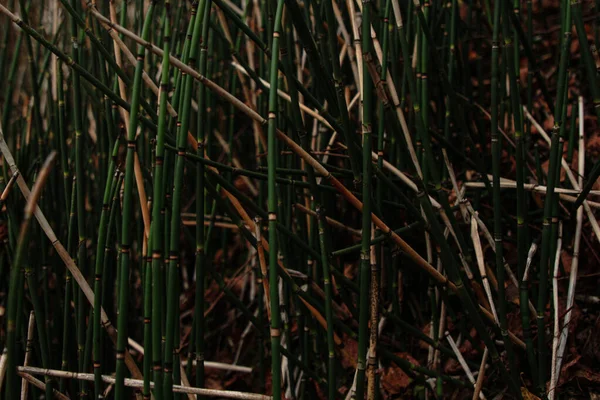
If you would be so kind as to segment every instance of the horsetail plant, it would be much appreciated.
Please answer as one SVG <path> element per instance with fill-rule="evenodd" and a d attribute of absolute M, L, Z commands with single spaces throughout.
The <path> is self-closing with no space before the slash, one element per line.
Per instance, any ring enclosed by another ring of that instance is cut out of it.
<path fill-rule="evenodd" d="M 594 155 L 593 129 L 599 115 L 596 68 L 597 24 L 585 16 L 597 2 L 560 1 L 555 8 L 533 1 L 386 1 L 208 0 L 185 2 L 145 0 L 96 2 L 7 0 L 0 5 L 0 74 L 6 84 L 0 96 L 2 171 L 0 178 L 0 327 L 0 395 L 9 398 L 201 398 L 271 399 L 354 398 L 523 398 L 581 391 L 564 371 L 589 362 L 564 349 L 576 349 L 592 318 L 577 318 L 577 306 L 594 318 L 597 309 L 583 306 L 595 296 L 592 235 L 600 235 L 595 216 L 597 165 L 585 170 L 584 158 Z M 552 358 L 548 353 L 548 326 L 555 328 Z M 579 177 L 569 167 L 576 157 Z M 35 314 L 35 331 L 27 322 Z M 553 124 L 551 138 L 543 129 Z M 36 183 L 31 194 L 25 182 Z M 553 285 L 547 285 L 552 265 Z"/>
<path fill-rule="evenodd" d="M 138 124 L 139 101 L 141 93 L 141 79 L 145 50 L 144 46 L 138 46 L 137 62 L 133 85 L 129 125 L 127 137 L 127 151 L 125 167 L 123 206 L 122 212 L 123 216 L 122 223 L 120 251 L 121 253 L 119 277 L 120 284 L 118 299 L 119 303 L 117 351 L 116 356 L 116 373 L 115 396 L 118 400 L 126 397 L 124 385 L 125 373 L 124 355 L 127 338 L 129 281 L 129 268 L 131 257 L 130 223 L 133 203 L 134 162 L 136 147 L 136 136 Z M 155 2 L 152 2 L 146 15 L 142 37 L 148 38 Z"/>

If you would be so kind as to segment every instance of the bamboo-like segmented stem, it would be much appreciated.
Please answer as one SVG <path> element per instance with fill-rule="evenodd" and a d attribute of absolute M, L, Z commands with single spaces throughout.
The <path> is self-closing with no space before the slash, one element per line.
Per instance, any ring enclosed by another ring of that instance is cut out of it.
<path fill-rule="evenodd" d="M 117 176 L 121 172 L 115 172 L 115 167 L 114 158 L 117 154 L 119 146 L 118 141 L 115 141 L 113 151 L 107 174 L 108 179 L 105 186 L 102 209 L 100 219 L 96 253 L 94 280 L 94 293 L 96 294 L 94 300 L 93 323 L 93 364 L 94 374 L 96 378 L 94 382 L 95 386 L 95 397 L 98 398 L 101 392 L 102 383 L 101 378 L 102 357 L 101 350 L 102 335 L 101 328 L 102 286 L 102 281 L 104 270 L 104 261 L 107 231 L 110 213 L 110 203 L 114 195 L 118 188 L 116 183 L 118 182 Z"/>
<path fill-rule="evenodd" d="M 375 399 L 377 397 L 380 378 L 377 372 L 378 363 L 377 352 L 377 348 L 380 324 L 379 325 L 380 279 L 380 270 L 383 263 L 386 267 L 386 276 L 390 276 L 392 281 L 396 281 L 397 272 L 391 270 L 391 263 L 387 262 L 387 249 L 383 246 L 372 246 L 371 259 L 371 323 L 368 368 L 368 383 L 367 392 L 368 398 Z M 388 56 L 390 44 L 390 34 L 393 30 L 393 25 L 389 20 L 391 12 L 391 0 L 387 0 L 383 16 L 383 24 L 382 28 L 383 32 L 383 48 L 381 76 L 382 81 L 386 81 L 388 74 Z M 384 154 L 386 129 L 381 120 L 378 127 L 377 154 L 378 154 L 377 167 L 379 170 L 383 170 L 383 156 Z M 382 203 L 384 184 L 378 182 L 376 189 L 377 208 L 382 211 L 383 207 Z M 383 120 L 385 106 L 383 100 L 380 99 L 378 108 L 379 114 L 379 118 Z M 388 286 L 392 289 L 392 298 L 395 298 L 396 292 L 393 284 Z M 382 237 L 381 232 L 377 228 L 375 232 L 371 232 L 378 237 Z"/>
<path fill-rule="evenodd" d="M 327 324 L 328 363 L 328 400 L 335 400 L 336 388 L 335 349 L 332 302 L 333 293 L 332 284 L 333 286 L 332 277 L 329 268 L 330 261 L 329 258 L 328 246 L 326 242 L 328 239 L 328 231 L 325 222 L 324 209 L 317 209 L 318 226 L 322 260 L 321 263 L 323 270 L 323 275 L 325 298 L 325 309 Z"/>
<path fill-rule="evenodd" d="M 65 111 L 65 97 L 63 85 L 62 63 L 57 62 L 58 65 L 57 70 L 57 81 L 56 85 L 57 87 L 58 105 L 57 109 L 58 117 L 58 138 L 60 145 L 60 159 L 63 178 L 63 185 L 65 200 L 65 209 L 68 214 L 69 210 L 70 204 L 70 181 L 71 183 L 68 161 L 68 155 L 66 145 L 66 139 L 65 134 L 66 130 Z"/>
<path fill-rule="evenodd" d="M 81 107 L 82 103 L 82 91 L 80 74 L 76 72 L 73 75 L 72 89 L 73 103 L 73 111 L 72 115 L 73 127 L 75 135 L 75 150 L 76 214 L 78 238 L 77 255 L 77 263 L 80 270 L 85 274 L 86 272 L 86 236 L 85 187 L 84 185 L 85 177 L 83 161 L 84 154 L 83 111 Z M 77 315 L 79 317 L 76 326 L 77 335 L 76 336 L 78 353 L 83 352 L 84 330 L 83 316 L 85 311 L 85 305 L 82 298 L 82 293 L 78 291 L 73 297 L 75 301 Z M 79 31 L 75 17 L 70 17 L 71 31 L 72 57 L 75 63 L 80 63 L 80 54 Z M 78 354 L 79 362 L 79 368 L 83 371 L 83 354 Z M 80 389 L 82 393 L 86 391 L 86 383 L 80 382 Z M 72 0 L 70 5 L 76 10 L 77 8 L 77 2 Z"/>
<path fill-rule="evenodd" d="M 499 306 L 498 313 L 501 330 L 504 336 L 507 329 L 506 320 L 506 303 L 504 281 L 504 267 L 502 245 L 502 225 L 500 191 L 500 168 L 501 146 L 500 137 L 498 134 L 498 85 L 499 73 L 498 69 L 500 46 L 499 40 L 501 8 L 502 2 L 496 2 L 494 6 L 493 23 L 492 56 L 492 62 L 491 113 L 491 142 L 493 174 L 494 232 L 496 271 L 496 277 L 498 281 L 498 288 Z M 496 359 L 494 352 L 490 349 L 492 359 Z"/>
<path fill-rule="evenodd" d="M 260 278 L 263 287 L 263 291 L 264 297 L 266 301 L 265 306 L 267 312 L 268 320 L 271 321 L 271 310 L 270 293 L 268 275 L 268 270 L 267 263 L 265 257 L 261 230 L 262 226 L 262 219 L 258 215 L 255 219 L 255 225 L 254 229 L 257 242 L 257 246 L 256 248 L 259 260 Z"/>
<path fill-rule="evenodd" d="M 300 96 L 294 75 L 293 62 L 293 54 L 290 50 L 293 46 L 293 39 L 290 27 L 286 25 L 285 30 L 287 40 L 281 50 L 283 69 L 286 77 L 292 114 L 292 125 L 303 149 L 310 151 L 309 139 L 302 117 L 301 107 L 299 105 Z M 305 200 L 307 207 L 314 207 L 319 209 L 322 199 L 322 195 L 317 188 L 317 181 L 313 167 L 307 163 L 302 163 L 304 168 L 308 185 L 313 196 L 312 203 L 307 196 Z M 303 361 L 309 362 L 308 326 L 310 322 L 310 316 L 300 315 L 299 323 L 304 326 L 301 339 Z M 327 322 L 328 364 L 328 377 L 335 376 L 335 349 L 331 357 L 329 342 L 337 339 L 332 323 Z M 302 219 L 302 226 L 306 231 L 309 246 L 315 242 L 315 226 L 321 223 L 317 221 L 318 215 L 314 213 L 317 218 L 310 218 Z M 315 270 L 315 260 L 319 260 L 319 256 L 308 254 L 303 262 L 307 267 L 307 274 L 311 275 Z M 322 246 L 321 261 L 329 261 L 330 254 L 328 237 L 323 237 L 324 241 L 319 241 Z M 298 381 L 305 391 L 307 390 L 306 375 L 302 375 Z M 328 274 L 329 266 L 322 265 L 324 282 L 325 286 Z M 328 398 L 335 394 L 335 384 L 329 384 L 328 389 Z M 259 253 L 263 250 L 262 242 L 258 244 Z M 292 12 L 288 7 L 286 16 Z M 309 208 L 303 208 L 308 212 L 313 213 Z M 327 302 L 325 312 L 327 317 L 327 308 L 329 304 Z M 309 294 L 313 289 L 311 284 Z M 270 308 L 266 307 L 269 314 Z M 337 61 L 332 59 L 333 64 Z M 264 257 L 261 265 L 264 264 Z M 332 136 L 336 136 L 336 131 Z M 333 333 L 333 338 L 329 336 Z"/>
<path fill-rule="evenodd" d="M 421 157 L 423 173 L 422 177 L 424 185 L 428 185 L 430 177 L 436 175 L 439 171 L 433 171 L 433 162 L 432 158 L 433 154 L 427 149 L 429 123 L 429 87 L 428 83 L 429 79 L 428 74 L 429 64 L 428 59 L 430 54 L 428 41 L 426 40 L 425 27 L 419 19 L 419 35 L 416 61 L 417 65 L 416 69 L 417 89 L 414 102 L 418 102 L 422 121 L 423 129 L 417 132 L 417 156 Z M 422 8 L 424 20 L 429 24 L 430 4 L 429 0 L 423 0 Z"/>
<path fill-rule="evenodd" d="M 281 366 L 280 331 L 281 323 L 278 284 L 277 264 L 278 260 L 277 215 L 277 193 L 275 180 L 277 163 L 277 144 L 276 140 L 277 124 L 277 113 L 278 63 L 279 45 L 284 5 L 284 0 L 278 0 L 273 29 L 272 46 L 273 56 L 270 67 L 270 86 L 268 110 L 268 146 L 267 153 L 268 179 L 267 192 L 269 236 L 269 276 L 271 319 L 270 323 L 271 329 L 271 353 L 272 393 L 274 400 L 281 400 Z"/>
<path fill-rule="evenodd" d="M 556 201 L 554 191 L 558 177 L 560 165 L 559 159 L 563 157 L 559 149 L 559 136 L 562 124 L 563 110 L 566 106 L 565 101 L 566 89 L 568 84 L 567 78 L 571 32 L 571 8 L 566 6 L 565 17 L 561 24 L 564 37 L 560 57 L 560 62 L 558 72 L 557 94 L 553 130 L 551 140 L 548 173 L 548 190 L 544 205 L 544 222 L 542 234 L 542 240 L 540 262 L 538 301 L 537 305 L 538 351 L 538 385 L 540 389 L 540 393 L 544 394 L 547 374 L 547 348 L 545 330 L 544 311 L 546 307 L 548 292 L 548 270 L 551 259 L 551 221 L 553 217 L 553 206 Z"/>
<path fill-rule="evenodd" d="M 522 116 L 522 110 L 520 98 L 520 84 L 518 75 L 519 69 L 518 62 L 519 47 L 513 44 L 513 36 L 510 31 L 509 18 L 510 12 L 508 2 L 504 2 L 502 12 L 503 16 L 502 25 L 504 40 L 504 52 L 506 63 L 506 69 L 509 79 L 512 118 L 515 140 L 515 148 L 517 191 L 517 276 L 522 277 L 526 260 L 528 234 L 527 229 L 527 195 L 524 190 L 525 174 L 525 161 L 524 130 Z M 529 301 L 529 295 L 526 287 L 519 285 L 521 319 L 523 326 L 524 337 L 527 344 L 527 353 L 529 365 L 531 370 L 535 369 L 534 347 L 530 332 L 530 321 L 528 305 Z M 512 359 L 509 363 L 515 365 L 515 356 L 511 346 L 507 346 L 508 354 Z M 506 329 L 506 320 L 502 321 L 506 317 L 501 315 L 501 324 Z M 504 297 L 500 297 L 501 303 L 506 301 Z M 513 370 L 513 376 L 517 377 L 517 371 Z M 502 259 L 502 266 L 497 267 L 503 269 L 504 263 Z"/>
<path fill-rule="evenodd" d="M 378 386 L 378 377 L 377 373 L 378 363 L 378 355 L 377 351 L 379 331 L 379 315 L 380 293 L 380 269 L 376 254 L 378 247 L 371 245 L 370 258 L 370 291 L 369 302 L 370 314 L 369 345 L 367 361 L 368 361 L 367 370 L 367 400 L 374 400 L 377 398 Z M 374 239 L 375 235 L 375 230 L 371 229 L 371 238 Z"/>
<path fill-rule="evenodd" d="M 499 97 L 498 90 L 500 74 L 498 70 L 500 47 L 500 22 L 502 7 L 502 2 L 495 2 L 494 6 L 493 21 L 492 55 L 491 64 L 492 69 L 491 100 L 491 141 L 493 181 L 494 232 L 496 273 L 498 281 L 498 289 L 499 305 L 498 312 L 501 329 L 506 330 L 506 304 L 504 280 L 504 271 L 502 237 L 502 225 L 500 191 L 500 168 L 501 146 L 500 137 L 498 134 L 498 103 Z"/>
<path fill-rule="evenodd" d="M 69 350 L 71 346 L 66 344 L 70 342 L 71 328 L 70 330 L 71 318 L 71 301 L 73 289 L 71 291 L 72 283 L 71 284 L 72 275 L 71 270 L 67 269 L 65 276 L 64 288 L 65 292 L 65 301 L 63 307 L 63 334 L 62 338 L 64 342 L 62 353 L 61 368 L 65 370 L 69 368 Z M 67 231 L 67 254 L 71 254 L 72 251 L 73 239 L 75 228 L 75 193 L 76 189 L 75 180 L 74 177 L 71 184 L 71 191 L 68 224 Z M 59 391 L 64 392 L 65 380 L 61 379 L 59 383 Z M 75 264 L 69 256 L 69 260 L 70 260 Z"/>
<path fill-rule="evenodd" d="M 138 151 L 136 150 L 134 154 L 134 171 L 136 187 L 139 196 L 141 212 L 144 224 L 144 242 L 142 245 L 143 248 L 147 247 L 147 243 L 150 227 L 150 218 L 147 203 L 147 199 L 143 180 Z M 117 80 L 120 94 L 122 98 L 127 98 L 127 90 L 125 81 L 120 76 Z M 115 45 L 115 55 L 117 66 L 122 66 L 122 55 L 120 50 Z M 119 110 L 124 121 L 129 121 L 131 117 L 127 109 L 121 107 Z M 116 21 L 117 15 L 113 0 L 110 4 L 111 20 Z M 125 125 L 125 136 L 129 136 L 129 131 L 131 127 L 129 123 Z M 141 95 L 138 101 L 143 105 L 146 103 Z M 139 61 L 134 61 L 133 64 L 136 65 Z M 137 140 L 137 131 L 135 134 Z M 140 91 L 142 90 L 140 86 Z"/>
<path fill-rule="evenodd" d="M 116 369 L 115 398 L 121 400 L 125 398 L 125 388 L 124 384 L 125 374 L 125 356 L 127 340 L 129 281 L 129 271 L 131 259 L 131 246 L 130 223 L 132 219 L 133 199 L 133 186 L 136 150 L 136 142 L 135 137 L 138 125 L 139 102 L 141 95 L 141 80 L 145 54 L 146 49 L 142 46 L 138 46 L 137 62 L 134 77 L 129 125 L 127 141 L 127 152 L 125 169 L 123 207 L 122 212 L 123 216 L 122 222 L 120 252 L 121 252 L 119 299 L 119 312 L 117 324 L 118 329 L 116 353 L 117 362 Z M 157 1 L 152 1 L 146 15 L 142 34 L 143 38 L 148 39 L 154 8 Z"/>
<path fill-rule="evenodd" d="M 386 0 L 384 13 L 383 16 L 383 24 L 382 28 L 383 32 L 383 53 L 381 61 L 381 77 L 382 81 L 386 80 L 388 72 L 388 59 L 390 36 L 390 31 L 393 31 L 393 24 L 388 20 L 391 12 L 391 0 Z M 377 142 L 377 146 L 376 150 L 377 154 L 377 166 L 378 170 L 383 170 L 383 159 L 385 143 L 386 128 L 384 123 L 378 123 Z M 384 185 L 378 183 L 376 190 L 377 206 L 379 210 L 383 209 L 382 198 Z M 380 119 L 383 119 L 385 107 L 383 100 L 379 99 L 378 111 Z"/>
<path fill-rule="evenodd" d="M 154 398 L 158 400 L 163 399 L 162 356 L 162 317 L 163 303 L 160 288 L 162 284 L 163 270 L 163 238 L 165 193 L 164 174 L 165 152 L 165 138 L 167 123 L 167 110 L 170 63 L 169 59 L 171 35 L 170 10 L 170 2 L 165 3 L 166 11 L 163 38 L 164 48 L 159 97 L 159 113 L 154 172 L 154 185 L 152 211 L 151 240 L 150 244 L 152 251 L 152 275 L 153 279 L 152 292 L 153 299 L 152 310 L 152 347 L 153 379 L 155 383 Z"/>
<path fill-rule="evenodd" d="M 143 305 L 142 309 L 143 317 L 143 340 L 150 349 L 151 354 L 152 343 L 152 322 L 151 318 L 153 298 L 152 294 L 153 272 L 151 267 L 152 259 L 151 247 L 148 242 L 145 249 L 142 249 L 143 255 Z M 143 383 L 142 394 L 145 400 L 151 399 L 151 393 L 150 384 L 152 377 L 152 356 L 149 354 L 143 357 Z M 147 240 L 149 243 L 152 239 L 152 234 L 150 234 Z M 132 340 L 128 340 L 129 345 Z"/>
<path fill-rule="evenodd" d="M 372 106 L 371 101 L 373 93 L 373 83 L 369 71 L 368 63 L 372 56 L 372 42 L 370 33 L 371 9 L 371 0 L 362 0 L 362 75 L 360 92 L 361 108 L 361 124 L 363 140 L 362 203 L 363 207 L 362 224 L 362 235 L 359 270 L 359 317 L 356 398 L 363 399 L 365 391 L 365 376 L 367 365 L 367 351 L 369 339 L 368 325 L 369 319 L 370 242 L 371 236 L 371 197 L 372 193 L 371 178 L 372 164 L 371 155 L 372 143 L 371 139 L 372 125 Z"/>
<path fill-rule="evenodd" d="M 453 82 L 455 68 L 456 42 L 456 37 L 457 31 L 456 27 L 457 11 L 457 0 L 452 0 L 451 3 L 450 24 L 449 28 L 450 32 L 448 58 L 449 56 L 448 65 L 448 78 L 451 86 Z M 444 121 L 444 136 L 448 139 L 450 138 L 451 118 L 451 113 L 446 113 Z M 448 103 L 449 99 L 446 97 L 446 108 L 448 109 L 451 107 Z"/>
<path fill-rule="evenodd" d="M 179 276 L 180 250 L 180 215 L 184 168 L 184 155 L 186 139 L 190 120 L 190 109 L 193 87 L 193 79 L 187 74 L 182 74 L 183 96 L 179 105 L 180 109 L 177 122 L 177 153 L 175 161 L 175 169 L 173 177 L 173 191 L 170 227 L 170 233 L 168 245 L 168 265 L 166 319 L 166 330 L 164 350 L 164 398 L 168 400 L 173 398 L 172 386 L 173 387 L 175 365 L 174 361 L 176 349 L 175 344 L 176 340 L 175 335 L 179 333 L 177 315 L 179 308 L 179 287 L 177 283 Z M 192 8 L 192 14 L 196 14 L 193 27 L 189 53 L 189 59 L 190 65 L 194 66 L 198 60 L 199 46 L 206 8 L 205 5 L 208 0 L 204 0 L 199 4 L 193 3 L 198 9 Z"/>
<path fill-rule="evenodd" d="M 206 269 L 205 262 L 205 229 L 201 219 L 205 211 L 204 164 L 198 163 L 196 167 L 196 239 L 195 269 L 196 279 L 195 304 L 195 312 L 193 321 L 195 328 L 195 347 L 196 367 L 195 371 L 197 387 L 202 387 L 204 383 L 204 337 L 205 333 L 204 318 L 204 293 Z M 198 109 L 197 140 L 199 144 L 197 152 L 198 156 L 204 157 L 205 147 L 208 140 L 207 136 L 211 135 L 207 118 L 211 117 L 206 113 L 208 90 L 202 86 L 198 88 Z M 200 47 L 199 70 L 201 74 L 206 75 L 209 27 L 211 4 L 211 0 L 206 0 L 204 4 L 202 33 L 200 39 Z"/>

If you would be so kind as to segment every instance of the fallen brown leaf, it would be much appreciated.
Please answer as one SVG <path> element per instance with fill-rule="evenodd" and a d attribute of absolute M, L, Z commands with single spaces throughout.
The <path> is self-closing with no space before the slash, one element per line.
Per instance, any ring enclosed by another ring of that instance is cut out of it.
<path fill-rule="evenodd" d="M 351 338 L 344 334 L 343 339 L 344 346 L 341 352 L 341 363 L 344 368 L 355 368 L 356 366 L 358 354 L 358 345 L 357 341 Z"/>
<path fill-rule="evenodd" d="M 398 366 L 392 363 L 389 367 L 383 369 L 381 376 L 381 383 L 384 390 L 388 395 L 398 395 L 406 391 L 412 382 L 412 379 Z M 415 365 L 419 365 L 418 361 L 407 353 L 396 353 L 397 356 L 410 362 Z"/>

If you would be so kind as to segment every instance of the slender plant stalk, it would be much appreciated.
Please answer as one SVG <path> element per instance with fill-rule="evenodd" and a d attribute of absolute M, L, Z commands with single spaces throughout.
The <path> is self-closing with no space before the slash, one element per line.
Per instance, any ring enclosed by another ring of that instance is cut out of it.
<path fill-rule="evenodd" d="M 333 317 L 332 300 L 333 296 L 332 283 L 332 277 L 329 268 L 330 263 L 327 240 L 328 240 L 328 231 L 324 219 L 325 219 L 324 210 L 320 209 L 317 212 L 319 223 L 319 236 L 322 258 L 321 263 L 323 270 L 324 291 L 326 299 L 325 306 L 327 325 L 328 362 L 328 399 L 332 400 L 335 399 L 336 387 L 336 368 L 335 343 L 334 338 Z"/>
<path fill-rule="evenodd" d="M 526 231 L 527 224 L 526 203 L 527 199 L 524 189 L 525 174 L 524 137 L 524 131 L 522 115 L 522 108 L 520 98 L 520 87 L 517 73 L 519 66 L 515 64 L 519 58 L 514 56 L 516 51 L 518 57 L 518 46 L 514 46 L 509 25 L 509 5 L 505 2 L 502 9 L 502 27 L 504 39 L 504 51 L 506 62 L 506 68 L 509 78 L 509 85 L 512 110 L 512 122 L 515 136 L 517 195 L 517 275 L 521 276 L 526 261 L 527 243 L 528 235 Z M 515 365 L 515 356 L 507 334 L 506 305 L 500 304 L 500 324 L 503 331 L 503 337 L 507 344 L 507 350 L 509 357 L 513 357 L 509 364 Z M 524 332 L 529 330 L 528 292 L 520 287 L 520 301 L 523 305 L 521 309 Z M 506 302 L 503 288 L 504 274 L 504 260 L 500 260 L 501 264 L 497 264 L 497 276 L 500 302 Z M 532 371 L 535 364 L 532 344 L 529 340 L 528 358 Z M 497 243 L 496 250 L 496 256 L 503 255 L 501 243 Z M 517 380 L 517 371 L 513 370 L 513 378 Z M 495 188 L 499 197 L 500 192 L 499 188 Z M 529 337 L 529 333 L 524 333 L 525 338 Z M 498 273 L 501 269 L 502 275 Z"/>
<path fill-rule="evenodd" d="M 171 209 L 168 249 L 168 266 L 166 315 L 166 335 L 164 349 L 164 399 L 173 399 L 172 389 L 174 378 L 174 353 L 178 350 L 173 346 L 176 341 L 174 335 L 180 330 L 175 328 L 179 326 L 176 317 L 179 307 L 179 287 L 177 283 L 179 272 L 180 255 L 179 251 L 180 245 L 180 220 L 181 200 L 183 181 L 185 145 L 190 118 L 190 109 L 193 86 L 193 80 L 188 74 L 182 75 L 184 89 L 177 122 L 177 151 L 173 181 L 173 193 Z M 189 52 L 189 63 L 193 67 L 198 60 L 199 46 L 206 8 L 205 5 L 207 0 L 203 0 L 197 7 L 198 13 L 194 20 L 193 32 Z"/>
<path fill-rule="evenodd" d="M 267 155 L 268 177 L 268 217 L 270 250 L 269 251 L 269 274 L 271 321 L 271 351 L 272 395 L 275 400 L 282 399 L 281 388 L 281 373 L 280 338 L 281 321 L 279 303 L 277 264 L 278 252 L 277 215 L 277 191 L 275 182 L 277 162 L 277 145 L 276 138 L 277 122 L 276 115 L 277 111 L 278 63 L 279 45 L 284 5 L 284 0 L 278 0 L 273 29 L 272 52 L 275 56 L 271 59 L 270 72 L 270 83 L 271 89 L 269 94 L 268 115 L 268 144 Z"/>
<path fill-rule="evenodd" d="M 195 294 L 196 304 L 194 321 L 196 332 L 195 340 L 196 370 L 196 386 L 200 387 L 204 386 L 204 337 L 205 333 L 203 305 L 206 269 L 205 264 L 205 230 L 204 225 L 199 219 L 204 215 L 205 209 L 204 167 L 203 163 L 198 163 L 196 169 L 196 252 L 195 270 L 196 278 L 196 290 Z M 201 158 L 207 150 L 207 135 L 211 135 L 210 126 L 206 123 L 209 116 L 206 111 L 208 90 L 201 86 L 198 91 L 198 116 L 197 139 L 199 144 L 197 153 Z M 201 36 L 199 68 L 201 74 L 206 76 L 209 26 L 211 6 L 212 1 L 206 0 L 203 15 L 203 27 Z"/>
<path fill-rule="evenodd" d="M 557 95 L 553 129 L 551 139 L 548 173 L 547 194 L 544 204 L 544 222 L 542 236 L 539 277 L 538 301 L 537 305 L 538 353 L 538 380 L 539 390 L 541 394 L 545 393 L 545 384 L 547 376 L 547 349 L 544 314 L 546 307 L 548 292 L 548 269 L 553 259 L 551 248 L 551 220 L 553 216 L 553 206 L 556 202 L 554 191 L 557 182 L 560 165 L 559 160 L 562 155 L 559 149 L 559 137 L 562 124 L 563 108 L 566 107 L 565 98 L 567 83 L 567 70 L 569 58 L 569 50 L 571 35 L 571 8 L 566 6 L 565 17 L 562 22 L 561 27 L 564 36 L 561 50 L 558 74 Z"/>
<path fill-rule="evenodd" d="M 129 271 L 131 259 L 131 245 L 130 222 L 132 217 L 133 199 L 134 161 L 136 149 L 136 133 L 138 125 L 137 115 L 139 111 L 139 101 L 141 93 L 141 79 L 145 53 L 144 46 L 138 46 L 137 63 L 134 78 L 127 143 L 127 152 L 125 169 L 123 207 L 122 212 L 123 216 L 122 222 L 120 252 L 122 253 L 119 276 L 121 284 L 119 288 L 119 312 L 117 324 L 118 328 L 116 355 L 117 360 L 116 369 L 115 399 L 125 399 L 125 388 L 124 384 L 125 374 L 125 356 L 127 340 L 127 334 L 129 298 Z M 141 37 L 148 39 L 155 3 L 153 0 L 147 12 Z"/>
<path fill-rule="evenodd" d="M 369 339 L 368 325 L 369 319 L 370 242 L 371 236 L 371 179 L 372 163 L 371 158 L 372 106 L 371 101 L 373 93 L 373 85 L 369 71 L 368 61 L 372 58 L 370 27 L 371 1 L 363 1 L 362 47 L 363 61 L 363 73 L 361 91 L 361 97 L 363 148 L 363 157 L 362 192 L 363 196 L 362 243 L 360 261 L 359 285 L 360 289 L 359 298 L 359 330 L 358 357 L 356 393 L 357 398 L 363 399 L 365 391 L 364 384 L 367 365 L 367 347 Z"/>
<path fill-rule="evenodd" d="M 169 83 L 169 62 L 171 27 L 170 18 L 170 2 L 165 3 L 166 10 L 164 32 L 163 36 L 164 52 L 162 67 L 160 89 L 158 130 L 156 140 L 153 201 L 152 208 L 152 230 L 151 234 L 152 264 L 152 275 L 153 279 L 152 290 L 153 301 L 152 306 L 152 348 L 153 380 L 155 384 L 154 397 L 158 400 L 163 398 L 162 383 L 163 385 L 162 372 L 163 368 L 162 359 L 162 299 L 160 288 L 162 284 L 163 270 L 163 238 L 165 190 L 164 177 L 165 149 L 165 139 L 167 120 L 167 107 Z"/>

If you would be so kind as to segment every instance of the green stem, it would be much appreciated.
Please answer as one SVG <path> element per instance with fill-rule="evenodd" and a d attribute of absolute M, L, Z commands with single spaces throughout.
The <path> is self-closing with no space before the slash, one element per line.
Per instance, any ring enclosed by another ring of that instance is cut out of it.
<path fill-rule="evenodd" d="M 267 141 L 268 191 L 268 217 L 270 250 L 269 255 L 269 273 L 271 320 L 271 345 L 272 359 L 271 363 L 272 383 L 272 395 L 274 400 L 281 400 L 281 359 L 280 338 L 281 319 L 279 306 L 279 286 L 277 270 L 278 245 L 277 228 L 277 191 L 276 187 L 277 147 L 276 137 L 277 123 L 276 117 L 278 98 L 277 94 L 278 82 L 278 60 L 284 0 L 278 0 L 273 29 L 272 52 L 274 56 L 271 60 L 270 71 L 270 88 L 268 110 L 268 136 Z"/>
<path fill-rule="evenodd" d="M 116 400 L 122 400 L 126 398 L 124 382 L 126 370 L 125 362 L 124 362 L 127 343 L 127 333 L 129 300 L 129 273 L 131 258 L 130 254 L 132 241 L 130 233 L 133 207 L 134 161 L 136 150 L 136 136 L 142 84 L 142 74 L 146 49 L 138 44 L 137 55 L 137 62 L 134 77 L 127 143 L 127 149 L 124 184 L 124 193 L 123 197 L 121 239 L 120 250 L 121 254 L 119 295 L 118 299 L 119 303 L 118 308 L 119 312 L 117 322 L 118 331 L 117 335 L 116 354 L 117 359 L 116 368 L 115 396 Z M 146 16 L 142 33 L 142 37 L 147 40 L 149 33 L 156 1 L 150 3 Z"/>

